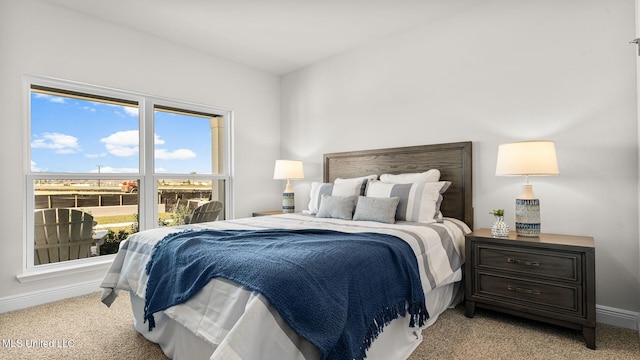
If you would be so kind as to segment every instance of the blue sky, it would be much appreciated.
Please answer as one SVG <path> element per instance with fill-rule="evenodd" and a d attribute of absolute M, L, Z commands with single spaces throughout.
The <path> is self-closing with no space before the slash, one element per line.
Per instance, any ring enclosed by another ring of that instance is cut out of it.
<path fill-rule="evenodd" d="M 99 168 L 101 173 L 138 173 L 139 147 L 138 134 L 139 124 L 137 108 L 66 97 L 48 95 L 31 92 L 31 171 L 45 172 L 97 173 Z M 168 173 L 187 174 L 193 172 L 201 174 L 211 173 L 211 134 L 209 122 L 207 118 L 156 111 L 154 117 L 155 169 L 156 173 Z"/>

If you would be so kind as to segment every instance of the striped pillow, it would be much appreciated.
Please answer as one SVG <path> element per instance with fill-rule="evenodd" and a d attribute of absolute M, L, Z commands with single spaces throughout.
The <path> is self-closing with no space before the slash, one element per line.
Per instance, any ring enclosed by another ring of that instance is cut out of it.
<path fill-rule="evenodd" d="M 383 198 L 398 197 L 399 203 L 396 212 L 396 221 L 408 221 L 426 223 L 442 222 L 442 214 L 440 210 L 440 206 L 443 198 L 442 195 L 450 186 L 452 182 L 444 181 L 429 183 L 395 184 L 384 183 L 376 180 L 368 183 L 366 197 L 379 197 Z"/>
<path fill-rule="evenodd" d="M 308 214 L 314 215 L 318 212 L 323 195 L 330 196 L 340 196 L 344 197 L 364 195 L 367 183 L 371 179 L 377 178 L 377 175 L 371 175 L 366 177 L 347 179 L 336 179 L 334 183 L 329 183 L 311 182 L 310 201 L 308 207 Z"/>
<path fill-rule="evenodd" d="M 365 195 L 366 189 L 366 187 L 369 181 L 375 180 L 379 177 L 378 176 L 374 174 L 375 175 L 371 175 L 354 178 L 337 178 L 334 180 L 334 184 L 355 183 L 353 182 L 360 184 L 361 186 L 361 190 L 359 195 Z"/>

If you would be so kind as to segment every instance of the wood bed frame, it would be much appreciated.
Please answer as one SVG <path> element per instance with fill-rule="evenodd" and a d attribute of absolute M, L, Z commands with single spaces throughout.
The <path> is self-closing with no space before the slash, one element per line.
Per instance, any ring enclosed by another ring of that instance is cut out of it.
<path fill-rule="evenodd" d="M 384 173 L 393 174 L 423 172 L 430 169 L 439 169 L 441 173 L 441 180 L 453 182 L 451 186 L 443 196 L 444 197 L 441 207 L 444 216 L 462 220 L 473 230 L 472 181 L 472 142 L 457 142 L 451 143 L 369 150 L 331 153 L 324 154 L 323 164 L 324 182 L 332 182 L 337 178 L 348 178 L 374 174 L 380 175 Z"/>

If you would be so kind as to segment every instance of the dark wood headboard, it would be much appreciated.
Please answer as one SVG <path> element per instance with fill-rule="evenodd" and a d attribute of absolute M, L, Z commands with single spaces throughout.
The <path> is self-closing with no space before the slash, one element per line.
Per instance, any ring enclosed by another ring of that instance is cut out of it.
<path fill-rule="evenodd" d="M 369 150 L 332 153 L 324 154 L 324 182 L 331 182 L 337 178 L 348 178 L 374 174 L 380 175 L 384 173 L 392 174 L 421 172 L 431 169 L 439 169 L 441 173 L 441 180 L 451 181 L 452 185 L 445 194 L 441 207 L 444 216 L 462 220 L 473 230 L 472 179 L 472 142 L 467 142 L 451 143 Z"/>

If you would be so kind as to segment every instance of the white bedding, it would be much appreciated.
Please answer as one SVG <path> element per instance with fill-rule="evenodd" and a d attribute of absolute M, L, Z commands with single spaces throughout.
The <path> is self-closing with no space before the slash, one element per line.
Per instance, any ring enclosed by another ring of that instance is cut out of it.
<path fill-rule="evenodd" d="M 182 304 L 170 308 L 155 316 L 157 327 L 149 333 L 146 324 L 141 324 L 140 304 L 144 305 L 146 282 L 145 266 L 150 256 L 153 245 L 167 235 L 185 228 L 197 229 L 208 228 L 243 229 L 281 228 L 290 229 L 317 228 L 351 232 L 374 231 L 398 236 L 408 242 L 416 254 L 430 317 L 427 326 L 434 322 L 438 315 L 448 307 L 455 297 L 454 284 L 460 280 L 464 241 L 464 233 L 471 231 L 463 222 L 447 218 L 443 224 L 426 224 L 408 223 L 384 224 L 375 222 L 317 218 L 305 215 L 288 214 L 190 225 L 178 228 L 159 228 L 133 234 L 119 253 L 103 281 L 103 302 L 108 305 L 115 299 L 119 290 L 131 291 L 137 330 L 150 340 L 160 343 L 168 356 L 179 359 L 183 353 L 191 359 L 197 343 L 202 351 L 199 358 L 224 359 L 318 359 L 319 353 L 317 349 L 292 331 L 263 296 L 223 279 L 214 279 L 194 297 Z M 422 340 L 421 329 L 409 328 L 407 318 L 396 320 L 386 327 L 367 354 L 367 358 L 396 359 L 406 358 Z"/>

